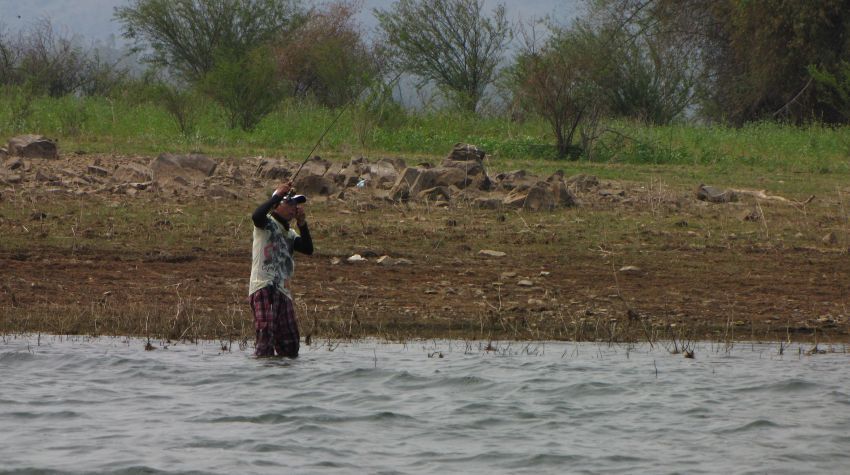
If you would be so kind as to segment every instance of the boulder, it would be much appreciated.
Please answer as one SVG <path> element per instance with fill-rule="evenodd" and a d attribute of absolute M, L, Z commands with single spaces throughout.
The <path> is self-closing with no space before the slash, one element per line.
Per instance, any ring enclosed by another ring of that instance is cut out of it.
<path fill-rule="evenodd" d="M 713 203 L 725 203 L 738 201 L 738 196 L 734 191 L 728 190 L 724 190 L 711 186 L 700 184 L 696 191 L 696 199 Z"/>
<path fill-rule="evenodd" d="M 291 177 L 294 172 L 293 165 L 288 162 L 276 160 L 275 161 L 265 160 L 261 160 L 258 164 L 254 174 L 264 179 L 279 181 L 284 181 Z"/>
<path fill-rule="evenodd" d="M 202 154 L 176 155 L 163 153 L 151 161 L 149 165 L 152 173 L 152 179 L 161 187 L 168 188 L 174 185 L 187 186 L 201 183 L 213 174 L 218 163 Z"/>
<path fill-rule="evenodd" d="M 147 182 L 152 181 L 152 173 L 149 167 L 134 163 L 128 163 L 119 166 L 113 173 L 113 180 L 124 183 L 139 182 Z"/>
<path fill-rule="evenodd" d="M 300 166 L 301 168 L 298 177 L 305 175 L 311 175 L 324 176 L 333 163 L 318 156 L 314 156 L 307 160 L 303 164 L 303 168 L 300 164 L 295 168 L 296 172 Z"/>
<path fill-rule="evenodd" d="M 101 177 L 105 177 L 107 176 L 109 172 L 104 168 L 99 166 L 93 165 L 89 165 L 87 168 L 87 173 L 93 175 Z"/>
<path fill-rule="evenodd" d="M 519 208 L 532 211 L 549 210 L 555 208 L 555 198 L 550 187 L 544 182 L 539 182 L 533 186 L 523 189 L 518 188 L 513 190 L 507 195 L 503 201 L 503 205 L 510 208 Z"/>
<path fill-rule="evenodd" d="M 449 191 L 446 187 L 441 186 L 437 186 L 432 188 L 420 191 L 417 195 L 418 200 L 427 200 L 432 202 L 443 201 L 447 202 L 451 201 L 451 195 Z"/>
<path fill-rule="evenodd" d="M 315 196 L 329 196 L 334 194 L 337 190 L 335 183 L 331 178 L 318 175 L 309 174 L 305 175 L 299 175 L 294 182 L 294 186 L 297 193 L 307 195 L 308 197 Z"/>
<path fill-rule="evenodd" d="M 464 178 L 462 182 L 464 186 L 458 186 L 462 189 L 468 186 L 484 191 L 490 190 L 494 184 L 487 174 L 482 162 L 477 160 L 470 160 L 460 161 L 446 158 L 441 165 L 445 168 L 451 168 L 459 170 L 464 173 Z"/>
<path fill-rule="evenodd" d="M 501 208 L 503 204 L 503 198 L 485 197 L 477 197 L 472 202 L 473 206 L 477 208 L 484 209 L 495 210 Z"/>
<path fill-rule="evenodd" d="M 454 145 L 453 149 L 446 158 L 446 161 L 476 161 L 480 163 L 485 157 L 485 152 L 479 149 L 474 145 L 463 143 L 458 143 Z"/>
<path fill-rule="evenodd" d="M 524 170 L 517 170 L 496 175 L 495 180 L 498 187 L 506 191 L 510 191 L 525 186 L 530 186 L 536 183 L 537 179 L 529 174 Z"/>
<path fill-rule="evenodd" d="M 566 180 L 566 184 L 571 188 L 579 192 L 586 192 L 599 186 L 599 181 L 596 176 L 583 174 L 579 174 L 570 177 Z"/>
<path fill-rule="evenodd" d="M 23 135 L 11 138 L 8 143 L 8 152 L 10 155 L 30 158 L 40 158 L 53 159 L 58 158 L 58 148 L 55 141 L 40 135 Z"/>
<path fill-rule="evenodd" d="M 562 207 L 572 207 L 578 204 L 575 196 L 568 188 L 566 184 L 562 179 L 551 183 L 550 185 L 554 198 L 555 205 Z"/>
<path fill-rule="evenodd" d="M 4 163 L 4 167 L 9 170 L 13 171 L 18 169 L 25 168 L 25 165 L 22 159 L 18 157 L 14 157 Z"/>
<path fill-rule="evenodd" d="M 391 188 L 398 178 L 399 172 L 394 163 L 388 160 L 379 160 L 377 163 L 367 165 L 364 176 L 360 177 L 366 179 L 369 185 L 377 188 L 386 189 Z"/>
<path fill-rule="evenodd" d="M 413 185 L 417 181 L 419 177 L 426 169 L 419 167 L 406 167 L 399 175 L 389 193 L 389 198 L 395 201 L 408 201 L 411 195 L 411 189 Z"/>

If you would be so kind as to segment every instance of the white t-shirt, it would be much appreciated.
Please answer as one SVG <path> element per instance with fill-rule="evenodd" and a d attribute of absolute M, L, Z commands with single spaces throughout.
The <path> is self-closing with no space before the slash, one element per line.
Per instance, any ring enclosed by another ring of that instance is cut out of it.
<path fill-rule="evenodd" d="M 292 300 L 289 282 L 294 272 L 294 260 L 292 256 L 294 240 L 300 236 L 290 226 L 288 230 L 274 218 L 269 216 L 268 222 L 263 228 L 253 227 L 252 264 L 251 275 L 249 283 L 249 295 L 271 284 Z"/>

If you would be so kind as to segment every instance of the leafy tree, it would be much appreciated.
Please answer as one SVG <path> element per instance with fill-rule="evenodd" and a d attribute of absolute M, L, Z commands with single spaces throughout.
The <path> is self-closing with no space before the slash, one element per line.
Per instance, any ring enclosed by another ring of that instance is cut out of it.
<path fill-rule="evenodd" d="M 46 94 L 52 97 L 59 97 L 73 93 L 91 94 L 103 94 L 126 77 L 126 71 L 103 61 L 96 51 L 88 51 L 67 37 L 57 34 L 48 20 L 41 20 L 12 39 L 0 30 L 0 84 L 22 86 L 33 94 L 37 95 Z"/>
<path fill-rule="evenodd" d="M 515 65 L 510 69 L 509 77 L 514 89 L 514 96 L 523 108 L 544 118 L 550 125 L 555 136 L 558 156 L 562 158 L 571 155 L 577 158 L 578 152 L 573 145 L 574 137 L 582 120 L 588 117 L 594 119 L 599 116 L 597 108 L 601 105 L 601 93 L 594 79 L 596 72 L 594 58 L 585 47 L 588 37 L 584 30 L 564 30 L 552 37 L 543 48 L 538 49 L 528 46 L 518 56 Z"/>
<path fill-rule="evenodd" d="M 841 122 L 846 122 L 850 121 L 850 62 L 846 61 L 842 61 L 831 71 L 812 65 L 808 69 L 811 76 L 815 82 L 815 87 L 821 91 L 817 99 L 840 115 Z"/>
<path fill-rule="evenodd" d="M 400 69 L 418 76 L 425 82 L 432 81 L 463 110 L 475 113 L 487 86 L 494 81 L 496 69 L 512 36 L 512 31 L 506 17 L 504 5 L 497 6 L 489 17 L 483 13 L 484 0 L 399 0 L 388 10 L 376 10 L 375 14 L 385 35 L 391 58 L 396 58 Z"/>
<path fill-rule="evenodd" d="M 354 20 L 360 6 L 357 2 L 339 1 L 327 5 L 324 10 L 310 10 L 304 23 L 274 43 L 274 51 L 282 77 L 286 80 L 295 96 L 311 96 L 320 103 L 332 107 L 338 107 L 348 102 L 376 78 L 380 70 L 380 63 L 376 53 L 363 41 L 363 37 Z"/>
<path fill-rule="evenodd" d="M 692 102 L 700 76 L 699 64 L 694 59 L 699 56 L 689 48 L 677 42 L 675 37 L 660 29 L 658 22 L 635 22 L 632 16 L 633 25 L 622 17 L 622 11 L 605 9 L 606 2 L 597 2 L 588 19 L 578 21 L 576 28 L 582 28 L 586 37 L 583 47 L 591 51 L 596 63 L 594 79 L 605 92 L 606 105 L 610 113 L 616 116 L 628 117 L 655 124 L 666 124 L 678 117 Z"/>
<path fill-rule="evenodd" d="M 273 62 L 269 47 L 259 47 L 245 54 L 238 54 L 225 50 L 216 54 L 213 68 L 201 81 L 201 89 L 223 107 L 226 111 L 228 124 L 231 128 L 239 127 L 247 131 L 251 130 L 279 104 L 284 95 L 282 83 L 277 79 L 277 71 Z"/>
<path fill-rule="evenodd" d="M 243 55 L 298 25 L 303 15 L 298 0 L 132 0 L 129 6 L 115 8 L 115 17 L 122 23 L 125 37 L 136 41 L 139 46 L 149 46 L 151 50 L 148 60 L 157 65 L 169 68 L 182 78 L 191 82 L 199 80 L 215 68 L 216 52 L 227 51 L 231 57 Z"/>
<path fill-rule="evenodd" d="M 594 0 L 617 14 L 632 31 L 640 31 L 655 26 L 695 55 L 703 72 L 700 93 L 703 113 L 710 118 L 736 124 L 762 119 L 783 118 L 797 123 L 815 118 L 830 121 L 840 116 L 827 102 L 818 100 L 819 89 L 811 87 L 812 81 L 808 68 L 812 63 L 834 71 L 840 61 L 850 56 L 850 0 L 822 0 L 815 2 L 800 0 Z"/>

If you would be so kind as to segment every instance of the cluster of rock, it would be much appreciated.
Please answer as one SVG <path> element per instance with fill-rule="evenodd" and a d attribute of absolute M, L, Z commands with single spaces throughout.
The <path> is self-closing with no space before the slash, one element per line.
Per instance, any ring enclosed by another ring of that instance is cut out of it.
<path fill-rule="evenodd" d="M 281 181 L 294 179 L 296 190 L 315 199 L 345 199 L 359 197 L 397 202 L 427 202 L 438 206 L 460 201 L 482 208 L 520 208 L 530 210 L 544 210 L 578 205 L 574 191 L 586 191 L 600 184 L 595 177 L 583 175 L 567 178 L 559 171 L 544 180 L 520 170 L 490 176 L 485 167 L 485 152 L 472 145 L 458 143 L 439 165 L 423 163 L 410 167 L 400 158 L 383 158 L 373 161 L 360 157 L 345 163 L 336 163 L 314 156 L 302 163 L 294 163 L 284 159 L 215 159 L 199 154 L 180 155 L 164 153 L 153 159 L 120 157 L 94 158 L 78 157 L 89 162 L 82 166 L 68 166 L 74 160 L 56 160 L 59 156 L 55 142 L 40 136 L 29 135 L 10 139 L 8 149 L 1 149 L 0 184 L 37 186 L 80 193 L 107 193 L 136 194 L 143 191 L 171 195 L 201 196 L 209 198 L 238 198 L 247 185 L 251 188 L 251 198 L 260 189 L 263 195 Z"/>
<path fill-rule="evenodd" d="M 256 175 L 267 180 L 286 180 L 294 177 L 295 188 L 308 195 L 344 199 L 352 195 L 366 195 L 393 202 L 419 201 L 441 205 L 461 200 L 482 208 L 521 208 L 531 210 L 541 210 L 574 206 L 579 204 L 569 185 L 585 187 L 598 185 L 596 178 L 582 175 L 566 180 L 563 173 L 556 173 L 544 180 L 521 170 L 492 176 L 488 174 L 484 165 L 485 153 L 473 145 L 457 144 L 440 165 L 434 166 L 428 163 L 409 166 L 400 158 L 383 158 L 373 162 L 363 158 L 354 159 L 346 164 L 330 162 L 319 157 L 311 157 L 300 168 L 284 161 L 264 160 L 257 166 Z"/>

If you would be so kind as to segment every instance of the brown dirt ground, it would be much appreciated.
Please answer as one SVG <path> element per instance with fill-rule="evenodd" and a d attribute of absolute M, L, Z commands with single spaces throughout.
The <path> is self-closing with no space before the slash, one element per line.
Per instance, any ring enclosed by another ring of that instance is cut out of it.
<path fill-rule="evenodd" d="M 803 213 L 786 205 L 762 204 L 771 221 L 753 224 L 739 218 L 749 205 L 734 207 L 693 202 L 689 186 L 653 194 L 642 184 L 607 183 L 626 192 L 627 200 L 602 198 L 594 190 L 583 195 L 581 208 L 538 213 L 474 210 L 455 203 L 444 208 L 421 205 L 405 206 L 367 202 L 310 202 L 309 215 L 317 253 L 298 257 L 294 288 L 303 336 L 324 337 L 559 339 L 610 341 L 657 340 L 788 340 L 833 343 L 850 341 L 850 267 L 845 242 L 825 246 L 822 233 L 845 226 L 834 218 L 832 203 Z M 251 338 L 251 320 L 246 293 L 250 261 L 250 227 L 244 221 L 272 184 L 251 182 L 244 185 L 261 189 L 237 200 L 205 202 L 189 196 L 56 193 L 8 186 L 0 199 L 0 228 L 4 237 L 0 250 L 0 332 L 40 331 L 54 333 L 155 335 L 167 338 Z M 383 254 L 411 259 L 412 265 L 382 266 L 375 259 Z M 365 255 L 367 262 L 349 265 L 344 260 L 355 252 Z M 506 251 L 506 257 L 482 257 L 481 248 Z M 87 163 L 87 159 L 77 157 L 62 166 Z M 620 271 L 626 265 L 639 267 L 636 272 Z"/>

